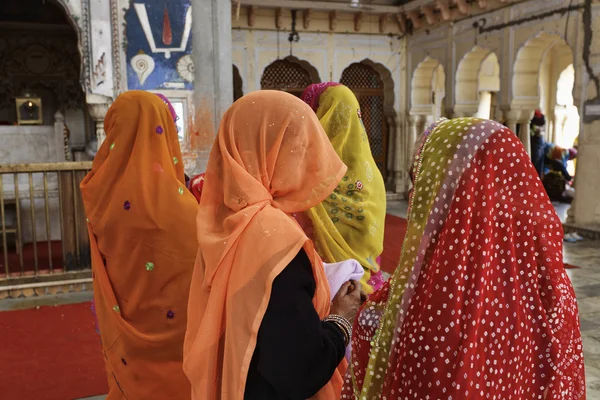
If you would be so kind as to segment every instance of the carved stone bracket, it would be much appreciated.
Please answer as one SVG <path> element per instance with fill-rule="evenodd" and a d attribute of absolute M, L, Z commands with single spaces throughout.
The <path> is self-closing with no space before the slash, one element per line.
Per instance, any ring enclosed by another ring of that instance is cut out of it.
<path fill-rule="evenodd" d="M 354 30 L 357 32 L 361 30 L 364 14 L 361 12 L 359 12 L 354 15 Z"/>
<path fill-rule="evenodd" d="M 283 23 L 283 9 L 281 8 L 277 8 L 275 14 L 275 25 L 277 30 L 282 29 Z"/>
<path fill-rule="evenodd" d="M 336 29 L 337 25 L 337 11 L 331 11 L 329 14 L 329 27 L 330 31 L 334 31 Z"/>
<path fill-rule="evenodd" d="M 248 25 L 249 27 L 253 27 L 255 23 L 255 15 L 257 8 L 257 6 L 250 6 L 248 9 L 248 16 L 247 14 L 248 20 Z"/>
<path fill-rule="evenodd" d="M 304 11 L 303 18 L 303 28 L 305 29 L 309 29 L 310 27 L 311 18 L 312 14 L 312 10 L 310 9 L 308 9 Z"/>

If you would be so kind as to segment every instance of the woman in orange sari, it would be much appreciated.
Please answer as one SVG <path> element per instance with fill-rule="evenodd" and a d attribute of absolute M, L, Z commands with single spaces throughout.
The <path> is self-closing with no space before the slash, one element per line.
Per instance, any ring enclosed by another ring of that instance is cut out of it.
<path fill-rule="evenodd" d="M 194 218 L 198 203 L 185 187 L 183 166 L 176 128 L 167 105 L 154 94 L 140 91 L 132 91 L 119 96 L 108 112 L 105 120 L 106 140 L 95 157 L 92 170 L 82 182 L 81 187 L 88 222 L 94 279 L 94 296 L 109 386 L 108 400 L 190 399 L 190 386 L 182 370 L 182 349 L 187 317 L 188 294 L 197 247 Z"/>
<path fill-rule="evenodd" d="M 348 320 L 353 320 L 361 300 L 359 282 L 346 282 L 330 304 L 330 293 L 322 262 L 312 243 L 292 217 L 293 213 L 302 212 L 323 201 L 335 189 L 347 169 L 335 152 L 313 111 L 300 100 L 283 92 L 261 91 L 252 93 L 237 101 L 224 116 L 210 156 L 197 218 L 199 249 L 191 287 L 184 355 L 184 369 L 192 385 L 192 400 L 291 399 L 339 399 L 346 364 L 344 356 L 351 329 Z"/>

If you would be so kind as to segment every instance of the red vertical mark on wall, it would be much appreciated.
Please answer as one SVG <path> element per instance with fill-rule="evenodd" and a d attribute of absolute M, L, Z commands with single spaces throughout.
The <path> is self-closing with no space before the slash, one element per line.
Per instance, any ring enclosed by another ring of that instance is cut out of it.
<path fill-rule="evenodd" d="M 172 32 L 171 25 L 168 13 L 167 7 L 165 6 L 164 10 L 163 27 L 162 36 L 162 40 L 163 44 L 167 45 L 171 45 L 172 43 Z"/>
<path fill-rule="evenodd" d="M 192 131 L 190 144 L 193 150 L 206 150 L 210 148 L 214 140 L 215 135 L 213 117 L 213 110 L 214 104 L 212 100 L 204 99 L 195 100 L 199 103 L 196 108 L 196 112 L 194 116 L 194 128 Z"/>

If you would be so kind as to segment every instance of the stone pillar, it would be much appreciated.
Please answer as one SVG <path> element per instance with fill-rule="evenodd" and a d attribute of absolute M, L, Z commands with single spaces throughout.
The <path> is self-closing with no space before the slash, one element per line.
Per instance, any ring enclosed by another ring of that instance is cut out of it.
<path fill-rule="evenodd" d="M 232 48 L 231 2 L 220 0 L 192 0 L 193 36 L 193 57 L 196 72 L 194 86 L 194 130 L 190 149 L 198 155 L 197 169 L 203 170 L 207 161 L 209 152 L 221 118 L 233 101 Z"/>
<path fill-rule="evenodd" d="M 388 128 L 387 148 L 386 161 L 387 178 L 385 183 L 387 188 L 392 185 L 394 181 L 395 169 L 395 155 L 398 153 L 397 148 L 397 142 L 396 138 L 398 135 L 398 130 L 396 126 L 396 121 L 393 113 L 388 113 L 387 110 L 385 116 Z M 391 188 L 395 192 L 395 188 Z"/>
<path fill-rule="evenodd" d="M 509 118 L 506 118 L 505 121 L 505 126 L 509 128 L 512 132 L 516 134 L 517 128 L 517 120 Z"/>
<path fill-rule="evenodd" d="M 60 111 L 57 111 L 54 116 L 54 145 L 56 157 L 56 162 L 63 162 L 67 161 L 65 152 L 64 148 L 65 144 L 64 137 L 64 125 L 65 127 L 64 117 Z"/>
<path fill-rule="evenodd" d="M 407 135 L 406 130 L 405 118 L 397 115 L 395 119 L 396 130 L 394 160 L 394 179 L 393 184 L 395 193 L 404 193 L 406 186 L 406 155 L 407 139 L 409 135 Z"/>
<path fill-rule="evenodd" d="M 104 129 L 104 119 L 109 108 L 111 104 L 105 103 L 87 103 L 88 110 L 94 122 L 95 126 L 95 131 L 99 149 L 106 137 Z"/>
<path fill-rule="evenodd" d="M 531 157 L 531 152 L 530 129 L 530 120 L 526 120 L 528 121 L 521 121 L 519 125 L 520 125 L 519 134 L 519 138 L 523 144 L 528 155 Z"/>
<path fill-rule="evenodd" d="M 87 93 L 86 100 L 88 111 L 94 122 L 98 148 L 99 149 L 106 136 L 104 129 L 104 119 L 109 108 L 112 102 L 112 99 L 108 97 L 100 95 L 91 94 Z"/>
<path fill-rule="evenodd" d="M 408 174 L 412 166 L 415 149 L 416 141 L 419 135 L 423 132 L 425 128 L 423 127 L 427 120 L 427 116 L 423 115 L 409 115 L 409 125 L 407 141 L 406 166 L 406 170 Z M 406 188 L 405 193 L 407 193 L 411 185 L 410 179 L 406 179 Z"/>
<path fill-rule="evenodd" d="M 573 205 L 573 215 L 569 215 L 569 220 L 580 226 L 585 226 L 596 231 L 600 231 L 600 187 L 598 175 L 600 168 L 600 117 L 597 110 L 600 103 L 600 88 L 596 86 L 594 79 L 590 79 L 588 73 L 593 72 L 597 79 L 599 75 L 600 63 L 597 56 L 600 52 L 600 37 L 598 33 L 599 25 L 592 23 L 600 18 L 600 3 L 585 4 L 582 10 L 583 24 L 589 24 L 589 32 L 584 28 L 583 33 L 589 41 L 589 61 L 592 71 L 586 72 L 576 69 L 576 85 L 580 84 L 573 90 L 576 95 L 581 93 L 583 102 L 575 104 L 580 106 L 579 111 L 582 121 L 579 139 L 579 149 L 575 182 L 576 193 Z M 582 46 L 586 46 L 584 38 Z"/>
<path fill-rule="evenodd" d="M 530 122 L 534 115 L 534 111 L 525 111 L 521 111 L 519 124 L 520 126 L 519 133 L 519 137 L 524 146 L 526 151 L 529 156 L 531 156 L 531 145 L 530 126 Z"/>

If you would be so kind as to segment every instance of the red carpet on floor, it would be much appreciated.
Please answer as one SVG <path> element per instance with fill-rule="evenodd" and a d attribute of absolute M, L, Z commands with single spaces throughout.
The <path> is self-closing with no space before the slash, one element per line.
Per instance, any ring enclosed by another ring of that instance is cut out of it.
<path fill-rule="evenodd" d="M 77 304 L 24 310 L 0 312 L 0 399 L 5 400 L 70 400 L 105 394 L 108 390 L 99 335 L 95 330 L 93 315 L 90 310 L 90 302 Z"/>
<path fill-rule="evenodd" d="M 62 245 L 61 241 L 51 241 L 49 246 L 46 240 L 42 242 L 37 242 L 38 271 L 49 271 L 50 267 L 49 247 L 52 258 L 52 266 L 54 271 L 62 270 L 63 266 L 63 262 Z M 28 243 L 23 246 L 23 271 L 26 275 L 31 274 L 35 271 L 34 254 L 34 247 L 32 243 Z M 20 264 L 20 260 L 15 248 L 9 245 L 8 248 L 8 269 L 11 276 L 20 275 L 21 271 Z M 1 243 L 0 243 L 0 278 L 5 277 L 6 275 L 5 261 Z"/>
<path fill-rule="evenodd" d="M 383 271 L 389 274 L 392 274 L 396 268 L 399 261 L 403 241 L 406 230 L 407 222 L 405 219 L 387 214 L 384 233 L 384 250 L 381 256 L 381 267 Z"/>

